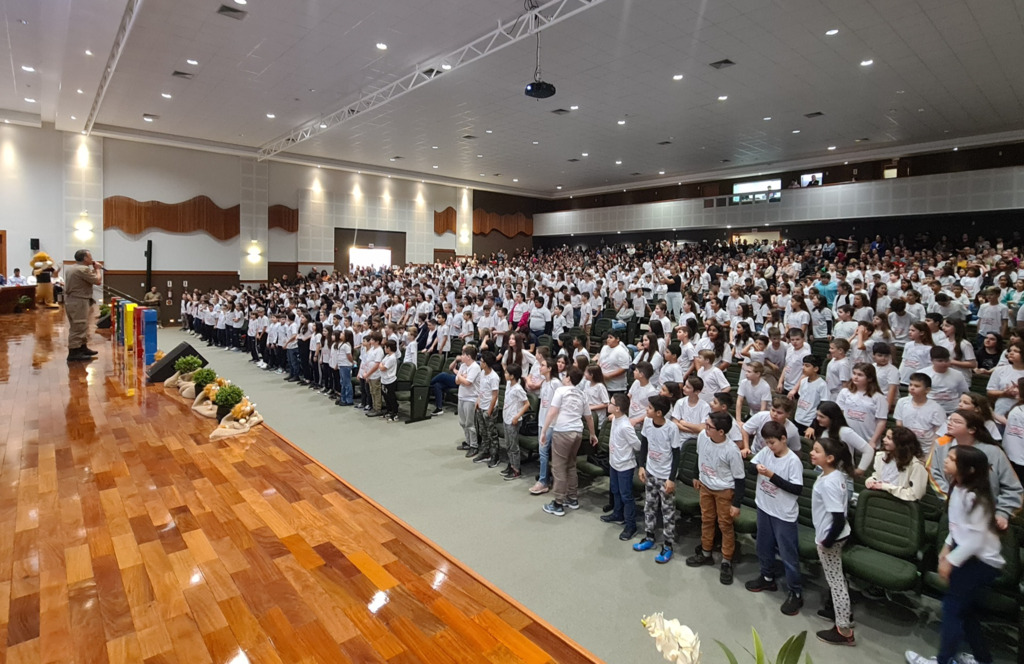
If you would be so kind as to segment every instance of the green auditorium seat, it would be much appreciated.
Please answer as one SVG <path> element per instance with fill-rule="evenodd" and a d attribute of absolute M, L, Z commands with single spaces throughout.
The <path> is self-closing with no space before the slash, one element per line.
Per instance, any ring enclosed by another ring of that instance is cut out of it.
<path fill-rule="evenodd" d="M 737 534 L 746 534 L 755 535 L 757 530 L 757 510 L 756 506 L 757 476 L 756 466 L 751 463 L 745 463 L 745 492 L 740 513 L 734 520 L 734 529 Z"/>
<path fill-rule="evenodd" d="M 884 492 L 866 491 L 860 494 L 853 523 L 853 534 L 857 542 L 846 547 L 843 554 L 843 566 L 847 574 L 889 590 L 904 591 L 914 589 L 919 583 L 918 555 L 922 545 L 924 529 L 920 505 L 916 502 L 902 501 Z"/>
<path fill-rule="evenodd" d="M 698 477 L 699 471 L 696 439 L 691 438 L 683 442 L 674 498 L 674 503 L 681 516 L 700 516 L 699 495 L 692 482 Z"/>

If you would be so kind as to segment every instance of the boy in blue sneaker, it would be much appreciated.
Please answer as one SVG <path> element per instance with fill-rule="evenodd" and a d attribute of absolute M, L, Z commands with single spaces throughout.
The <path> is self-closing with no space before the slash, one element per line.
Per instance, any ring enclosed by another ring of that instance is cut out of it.
<path fill-rule="evenodd" d="M 671 402 L 666 396 L 654 395 L 649 398 L 646 417 L 643 422 L 641 444 L 639 456 L 639 478 L 645 485 L 644 517 L 646 534 L 643 540 L 632 547 L 636 551 L 646 551 L 654 547 L 657 512 L 660 506 L 663 522 L 663 547 L 654 560 L 661 565 L 672 559 L 675 533 L 674 479 L 678 469 L 681 453 L 681 439 L 678 427 L 666 421 L 666 416 L 671 410 Z"/>

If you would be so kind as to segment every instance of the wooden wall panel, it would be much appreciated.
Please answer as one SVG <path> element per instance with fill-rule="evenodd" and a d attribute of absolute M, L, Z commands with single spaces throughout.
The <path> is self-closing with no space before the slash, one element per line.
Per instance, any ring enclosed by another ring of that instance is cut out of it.
<path fill-rule="evenodd" d="M 454 234 L 456 231 L 457 211 L 451 206 L 440 212 L 434 211 L 434 232 L 438 235 L 442 235 L 449 232 Z"/>
<path fill-rule="evenodd" d="M 268 209 L 268 229 L 278 228 L 287 232 L 294 233 L 298 231 L 299 216 L 297 208 L 291 208 L 284 205 L 271 205 Z"/>
<path fill-rule="evenodd" d="M 533 219 L 521 213 L 505 214 L 490 213 L 482 209 L 475 209 L 473 213 L 473 235 L 486 235 L 495 230 L 508 238 L 512 238 L 520 234 L 533 236 Z"/>
<path fill-rule="evenodd" d="M 299 268 L 298 262 L 268 262 L 268 278 L 271 283 L 275 280 L 281 281 L 283 277 L 289 282 L 295 279 Z"/>
<path fill-rule="evenodd" d="M 117 228 L 131 235 L 137 235 L 151 229 L 158 229 L 172 233 L 186 233 L 203 231 L 220 240 L 226 240 L 238 236 L 240 231 L 240 205 L 222 209 L 206 196 L 199 196 L 184 202 L 173 204 L 151 201 L 140 202 L 128 197 L 113 196 L 104 199 L 104 229 Z"/>

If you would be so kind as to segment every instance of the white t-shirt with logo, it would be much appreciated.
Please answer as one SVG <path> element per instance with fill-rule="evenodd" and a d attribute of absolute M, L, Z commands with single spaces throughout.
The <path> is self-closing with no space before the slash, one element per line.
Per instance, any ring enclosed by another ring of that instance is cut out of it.
<path fill-rule="evenodd" d="M 789 522 L 796 522 L 799 513 L 798 496 L 784 490 L 763 475 L 757 474 L 757 490 L 755 501 L 758 509 L 773 517 Z M 793 484 L 803 486 L 803 466 L 799 456 L 787 448 L 787 454 L 777 458 L 770 448 L 764 447 L 753 458 L 751 463 L 763 465 L 784 480 Z"/>
<path fill-rule="evenodd" d="M 797 394 L 798 395 L 797 406 L 794 416 L 794 420 L 803 426 L 810 426 L 815 419 L 818 407 L 822 401 L 829 400 L 831 395 L 829 385 L 825 380 L 819 378 L 813 381 L 806 380 L 802 382 Z M 831 375 L 831 366 L 829 374 Z"/>
<path fill-rule="evenodd" d="M 825 540 L 832 528 L 833 521 L 832 514 L 837 512 L 847 515 L 848 511 L 848 492 L 846 475 L 838 471 L 834 471 L 826 475 L 822 475 L 816 480 L 812 490 L 812 518 L 815 530 L 815 542 L 819 544 Z M 838 539 L 842 539 L 849 536 L 851 530 L 848 519 Z"/>
<path fill-rule="evenodd" d="M 1005 430 L 1003 434 L 1003 448 L 1011 462 L 1020 465 L 1024 465 L 1024 406 L 1016 406 L 1009 411 Z"/>
<path fill-rule="evenodd" d="M 921 445 L 923 453 L 927 457 L 939 436 L 946 435 L 947 416 L 943 408 L 937 403 L 929 399 L 922 405 L 915 404 L 911 396 L 901 398 L 897 401 L 894 413 L 894 419 L 904 427 L 910 430 L 914 433 Z"/>
<path fill-rule="evenodd" d="M 476 401 L 477 397 L 477 384 L 481 371 L 479 364 L 474 362 L 467 365 L 465 364 L 460 367 L 458 375 L 471 382 L 468 384 L 460 384 L 458 390 L 458 397 L 459 401 Z"/>
<path fill-rule="evenodd" d="M 748 407 L 751 415 L 755 414 L 769 407 L 771 400 L 771 390 L 767 382 L 762 378 L 756 385 L 745 379 L 741 380 L 737 392 L 738 396 L 743 398 Z"/>
<path fill-rule="evenodd" d="M 884 396 L 879 392 L 869 397 L 863 392 L 853 393 L 845 387 L 837 398 L 836 402 L 843 412 L 849 426 L 867 441 L 871 441 L 874 437 L 878 419 L 886 420 L 888 416 L 888 404 Z"/>
<path fill-rule="evenodd" d="M 582 432 L 584 427 L 583 417 L 591 417 L 591 411 L 584 392 L 575 386 L 562 386 L 556 390 L 552 398 L 550 408 L 558 408 L 558 413 L 551 429 L 555 432 Z"/>
<path fill-rule="evenodd" d="M 606 386 L 609 392 L 621 392 L 626 390 L 627 380 L 625 371 L 621 374 L 613 378 L 607 378 L 608 374 L 616 370 L 622 369 L 627 371 L 631 363 L 629 353 L 622 343 L 613 348 L 606 345 L 601 349 L 598 362 L 606 378 Z"/>
<path fill-rule="evenodd" d="M 699 479 L 702 484 L 712 491 L 721 491 L 735 488 L 735 480 L 745 478 L 745 473 L 743 460 L 738 447 L 727 439 L 720 443 L 713 442 L 705 430 L 697 436 Z"/>
<path fill-rule="evenodd" d="M 672 460 L 672 449 L 677 449 L 681 447 L 682 441 L 679 429 L 674 424 L 667 420 L 660 426 L 655 425 L 651 418 L 645 418 L 643 424 L 641 432 L 648 442 L 645 470 L 655 478 L 663 480 L 670 479 Z"/>
<path fill-rule="evenodd" d="M 960 396 L 969 390 L 969 385 L 962 373 L 950 367 L 945 373 L 940 373 L 931 368 L 920 371 L 924 374 L 928 375 L 932 382 L 931 388 L 928 394 L 928 399 L 935 402 L 941 406 L 947 415 L 952 414 L 957 408 Z"/>
<path fill-rule="evenodd" d="M 771 415 L 769 410 L 765 410 L 749 418 L 743 425 L 743 429 L 751 436 L 751 440 L 750 444 L 751 452 L 755 454 L 765 447 L 765 441 L 761 434 L 761 430 L 765 423 L 769 421 Z M 785 423 L 787 435 L 787 446 L 796 453 L 801 450 L 800 436 L 797 427 L 791 420 L 787 419 Z"/>

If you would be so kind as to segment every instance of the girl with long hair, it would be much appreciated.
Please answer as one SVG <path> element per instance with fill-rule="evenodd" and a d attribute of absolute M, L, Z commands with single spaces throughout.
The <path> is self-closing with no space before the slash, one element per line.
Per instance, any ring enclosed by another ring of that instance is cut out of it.
<path fill-rule="evenodd" d="M 898 426 L 887 431 L 883 439 L 882 449 L 875 454 L 873 464 L 874 471 L 865 483 L 867 489 L 885 491 L 902 500 L 909 501 L 919 501 L 927 492 L 928 474 L 921 458 L 922 452 L 920 443 L 914 432 L 904 427 Z"/>

